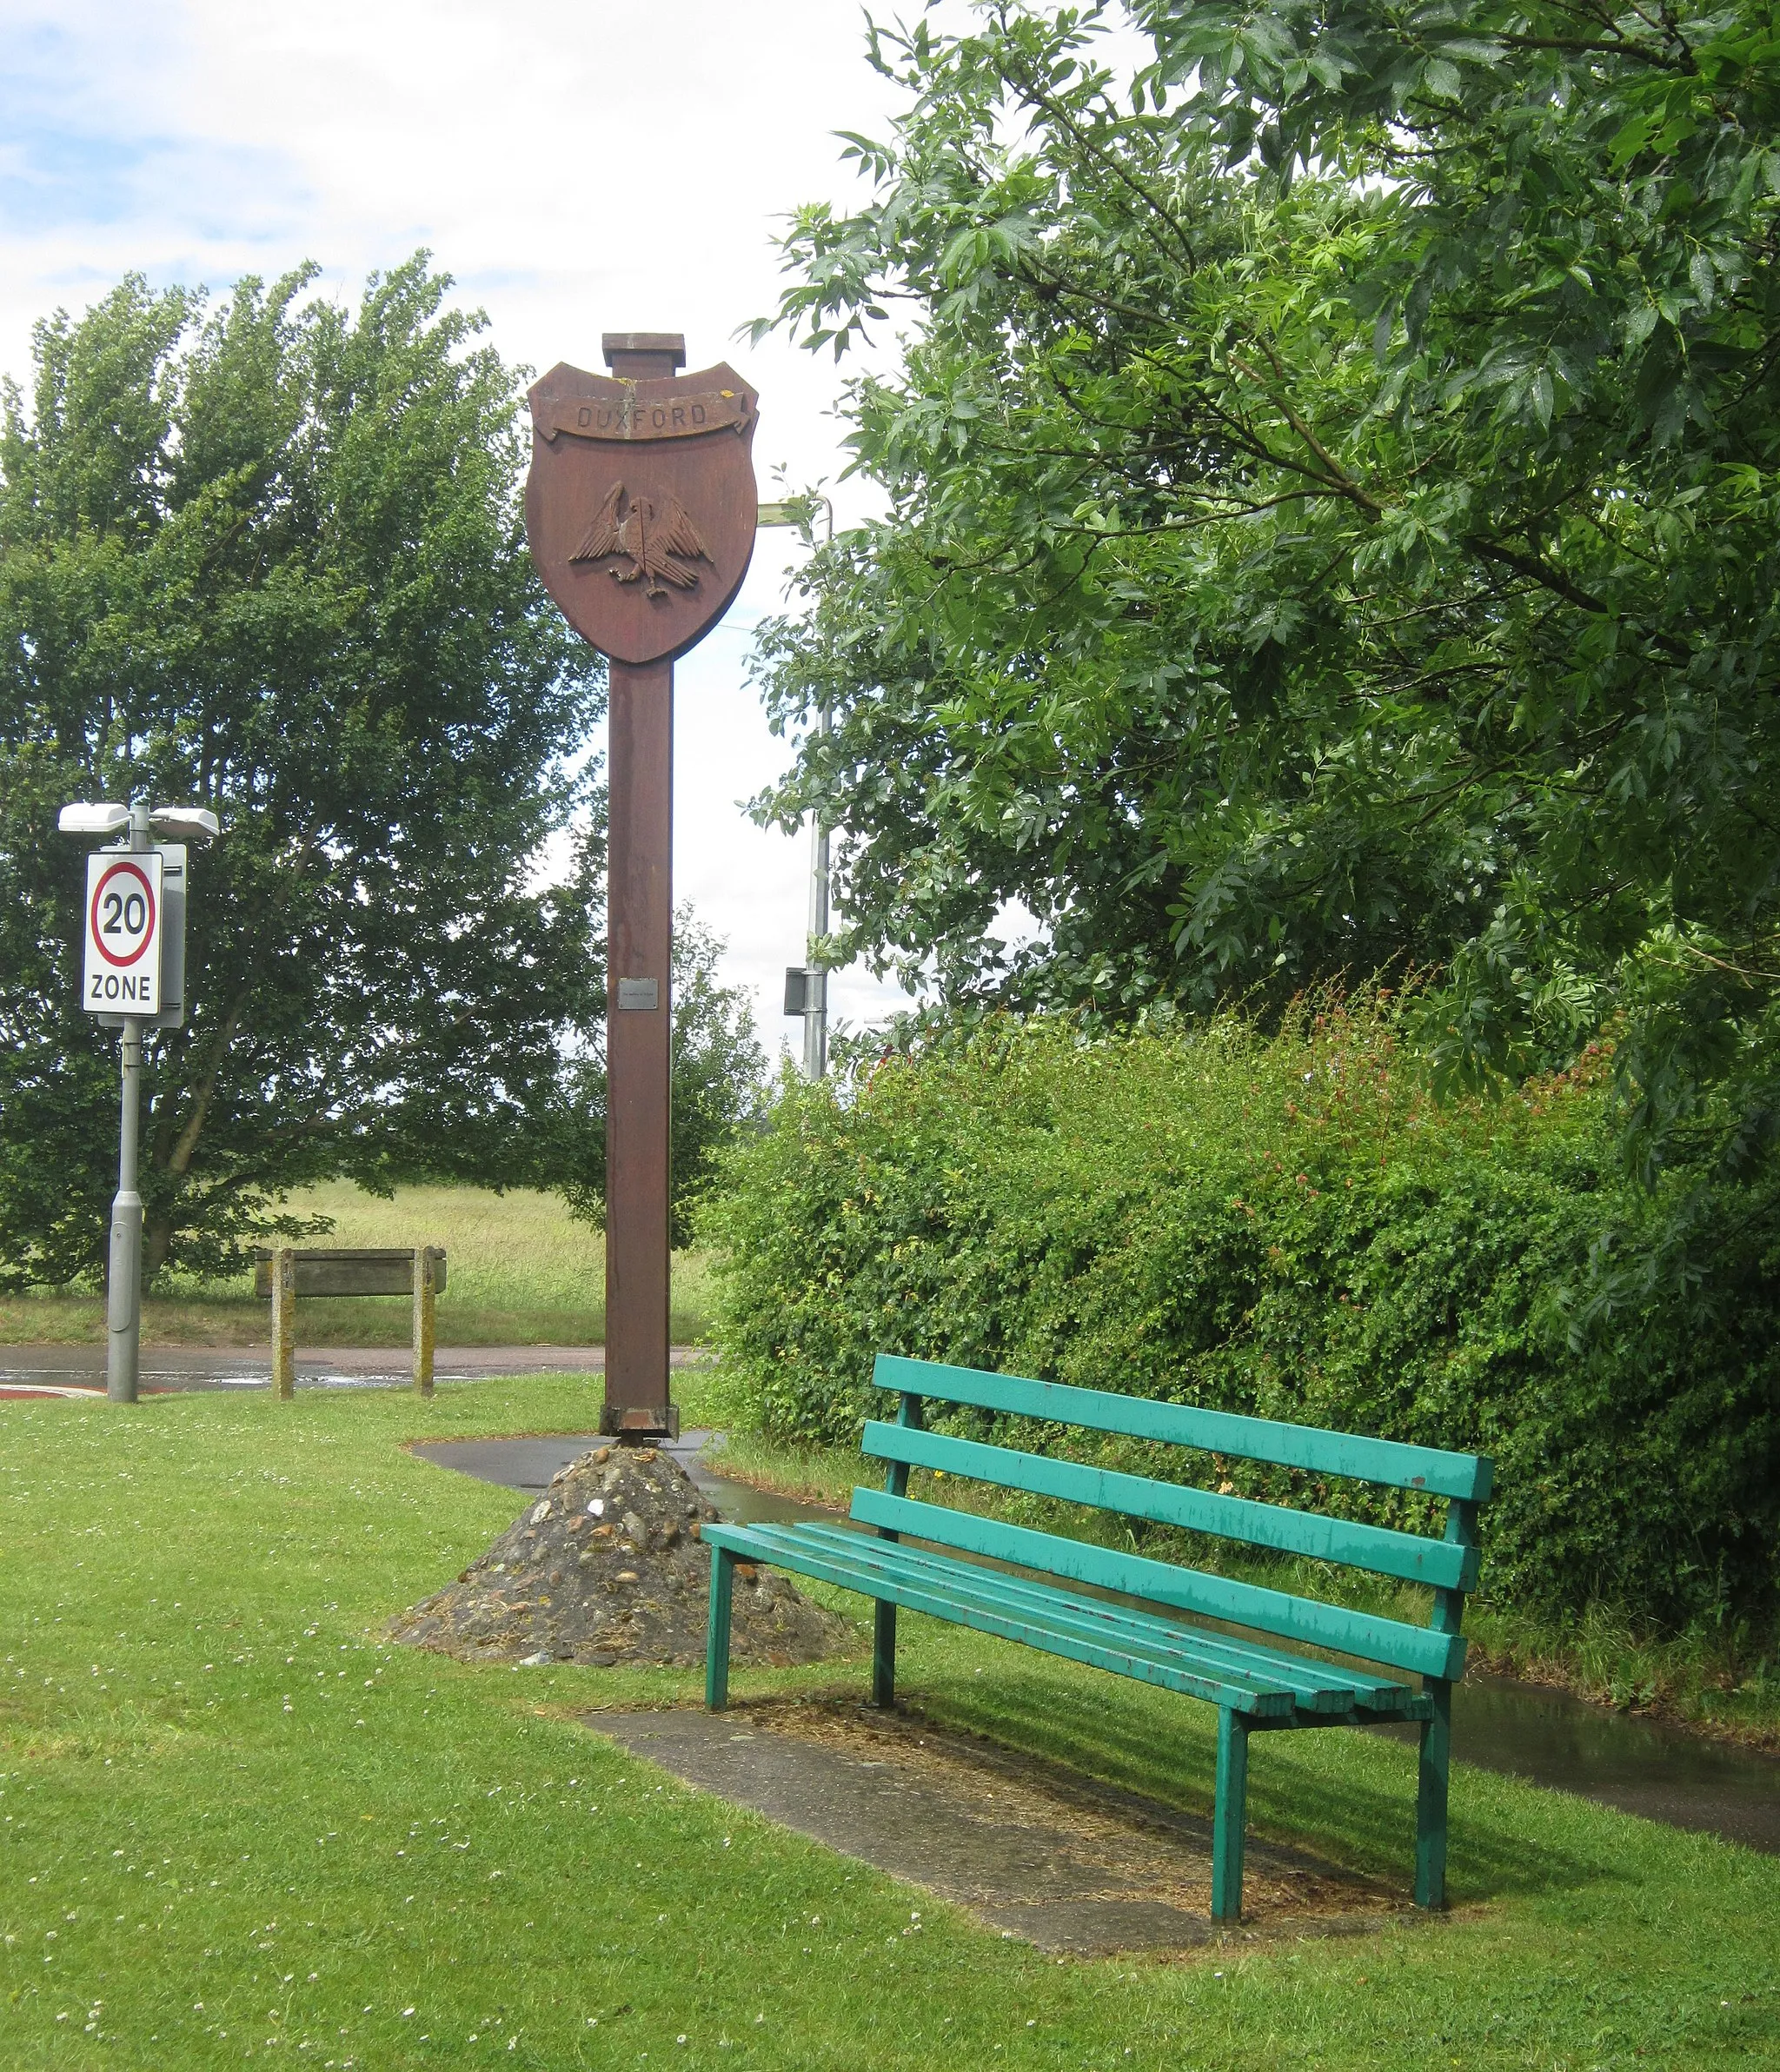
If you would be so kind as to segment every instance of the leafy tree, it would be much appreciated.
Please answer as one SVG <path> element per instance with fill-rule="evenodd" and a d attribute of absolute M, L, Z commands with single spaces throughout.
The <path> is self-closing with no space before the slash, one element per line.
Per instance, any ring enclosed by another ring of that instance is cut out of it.
<path fill-rule="evenodd" d="M 1397 1040 L 1402 1006 L 1312 999 L 1265 1036 L 1240 1013 L 1086 1039 L 1076 1016 L 986 1017 L 973 1031 L 950 1029 L 845 1087 L 788 1081 L 764 1127 L 730 1154 L 727 1185 L 701 1219 L 714 1259 L 723 1420 L 788 1444 L 856 1444 L 863 1419 L 881 1414 L 870 1377 L 880 1351 L 1492 1455 L 1498 1491 L 1487 1514 L 1486 1586 L 1492 1599 L 1573 1617 L 1595 1603 L 1638 1626 L 1692 1627 L 1751 1670 L 1773 1657 L 1780 1593 L 1780 1292 L 1769 1239 L 1749 1212 L 1749 1185 L 1706 1190 L 1713 1286 L 1654 1289 L 1578 1346 L 1563 1297 L 1611 1232 L 1661 1223 L 1677 1177 L 1649 1190 L 1617 1168 L 1598 1052 L 1506 1099 L 1434 1102 Z M 1246 1497 L 1321 1503 L 1305 1478 L 1225 1464 Z M 1011 1444 L 1093 1458 L 1092 1435 L 1008 1419 Z M 1408 1524 L 1425 1500 L 1345 1484 L 1341 1499 L 1379 1523 Z M 1152 1471 L 1199 1478 L 1204 1457 L 1157 1448 Z M 982 1414 L 960 1411 L 950 1428 L 986 1438 Z M 1110 1440 L 1099 1458 L 1129 1468 L 1130 1449 Z"/>
<path fill-rule="evenodd" d="M 720 1172 L 721 1157 L 740 1134 L 765 1118 L 765 1064 L 747 991 L 722 982 L 719 967 L 725 944 L 684 904 L 676 910 L 670 955 L 671 1242 L 679 1248 L 693 1242 L 692 1217 Z M 604 1228 L 606 1080 L 603 1021 L 594 1041 L 581 1052 L 573 1073 L 572 1129 L 547 1167 L 553 1183 L 561 1185 L 572 1212 L 598 1227 Z"/>
<path fill-rule="evenodd" d="M 698 921 L 689 906 L 676 913 L 673 947 L 671 1069 L 672 1131 L 670 1177 L 674 1245 L 680 1247 L 693 1242 L 693 1212 L 719 1180 L 721 1154 L 739 1133 L 764 1122 L 766 1063 L 747 989 L 723 984 L 717 970 L 724 942 Z"/>
<path fill-rule="evenodd" d="M 515 495 L 523 453 L 517 377 L 442 301 L 448 283 L 420 257 L 369 285 L 355 315 L 307 294 L 309 269 L 267 287 L 245 279 L 220 306 L 130 277 L 85 315 L 38 324 L 30 403 L 9 385 L 0 453 L 0 1278 L 62 1282 L 99 1264 L 116 1162 L 116 1046 L 76 1004 L 82 855 L 54 827 L 58 804 L 76 796 L 210 804 L 227 832 L 194 860 L 189 1022 L 149 1042 L 143 1138 L 146 1265 L 217 1269 L 254 1233 L 307 1228 L 273 1207 L 286 1189 L 328 1173 L 380 1185 L 413 1171 L 499 1183 L 561 1177 L 589 1135 L 572 1059 L 604 1014 L 599 843 L 584 841 L 568 883 L 539 889 L 540 846 L 599 794 L 584 748 L 603 702 L 603 675 L 545 598 L 526 554 Z"/>
<path fill-rule="evenodd" d="M 908 96 L 891 139 L 847 143 L 873 193 L 854 215 L 806 208 L 792 224 L 780 324 L 838 355 L 902 321 L 901 348 L 850 391 L 854 464 L 885 489 L 888 513 L 811 559 L 807 614 L 767 629 L 764 681 L 779 725 L 836 714 L 760 810 L 789 819 L 818 806 L 840 827 L 841 948 L 928 969 L 950 999 L 1056 1000 L 1122 1013 L 1404 963 L 1439 967 L 1422 1030 L 1445 1076 L 1465 1084 L 1573 1055 L 1586 1033 L 1612 1023 L 1642 1160 L 1714 1159 L 1743 1171 L 1772 1143 L 1780 1101 L 1780 818 L 1775 694 L 1780 433 L 1780 42 L 1751 0 L 1459 0 L 1431 10 L 1370 0 L 1132 0 L 1139 61 L 1120 67 L 1112 10 L 1006 3 L 960 35 L 872 30 L 870 56 Z M 1044 924 L 1039 942 L 1009 958 L 989 932 L 1010 898 Z"/>

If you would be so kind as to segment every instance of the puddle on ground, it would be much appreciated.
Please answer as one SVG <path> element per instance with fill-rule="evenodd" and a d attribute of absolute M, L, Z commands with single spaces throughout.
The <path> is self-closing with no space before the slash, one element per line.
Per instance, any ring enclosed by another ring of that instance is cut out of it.
<path fill-rule="evenodd" d="M 270 1389 L 270 1355 L 264 1347 L 149 1346 L 141 1349 L 138 1381 L 143 1395 L 233 1388 Z M 0 1397 L 105 1394 L 107 1346 L 98 1344 L 0 1345 Z M 435 1354 L 435 1376 L 438 1382 L 471 1380 L 540 1371 L 595 1371 L 603 1366 L 603 1348 L 535 1346 L 462 1348 L 443 1346 Z M 362 1389 L 407 1385 L 410 1377 L 411 1351 L 403 1346 L 297 1349 L 295 1381 L 297 1388 Z M 699 1358 L 699 1348 L 672 1347 L 670 1364 L 681 1368 Z"/>
<path fill-rule="evenodd" d="M 1453 1752 L 1460 1759 L 1682 1829 L 1713 1834 L 1764 1853 L 1780 1855 L 1780 1759 L 1692 1735 L 1679 1727 L 1606 1710 L 1561 1691 L 1475 1671 L 1454 1692 Z"/>
<path fill-rule="evenodd" d="M 1685 1830 L 1711 1833 L 1764 1853 L 1780 1855 L 1780 1758 L 1708 1740 L 1658 1723 L 1604 1710 L 1568 1694 L 1475 1671 L 1454 1693 L 1453 1754 L 1463 1761 Z M 430 1461 L 519 1491 L 542 1490 L 558 1469 L 602 1441 L 596 1433 L 555 1437 L 415 1444 L 410 1451 Z M 834 1522 L 837 1514 L 824 1508 L 764 1492 L 714 1473 L 701 1457 L 713 1433 L 688 1431 L 670 1449 L 724 1518 L 741 1523 Z M 1368 1730 L 1413 1737 L 1414 1728 L 1385 1727 Z"/>

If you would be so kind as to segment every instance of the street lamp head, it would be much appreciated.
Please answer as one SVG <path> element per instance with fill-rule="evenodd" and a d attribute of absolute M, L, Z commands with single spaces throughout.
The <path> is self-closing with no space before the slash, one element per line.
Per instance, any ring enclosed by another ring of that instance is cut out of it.
<path fill-rule="evenodd" d="M 815 511 L 820 508 L 825 515 L 827 541 L 833 541 L 834 528 L 834 508 L 831 499 L 819 492 L 812 492 L 787 500 L 761 502 L 757 507 L 757 528 L 803 528 L 813 526 Z"/>
<path fill-rule="evenodd" d="M 155 807 L 149 815 L 152 826 L 158 833 L 183 839 L 209 840 L 216 838 L 221 832 L 219 818 L 210 809 L 186 807 Z"/>
<path fill-rule="evenodd" d="M 108 836 L 121 833 L 131 826 L 131 807 L 116 803 L 76 802 L 64 806 L 58 814 L 57 829 L 70 834 Z M 221 832 L 218 818 L 211 810 L 195 807 L 168 806 L 154 807 L 147 815 L 148 823 L 161 834 L 184 840 L 206 840 L 215 839 Z"/>
<path fill-rule="evenodd" d="M 123 804 L 77 802 L 66 805 L 60 810 L 57 824 L 59 831 L 70 834 L 110 835 L 123 831 L 130 824 L 130 808 Z"/>

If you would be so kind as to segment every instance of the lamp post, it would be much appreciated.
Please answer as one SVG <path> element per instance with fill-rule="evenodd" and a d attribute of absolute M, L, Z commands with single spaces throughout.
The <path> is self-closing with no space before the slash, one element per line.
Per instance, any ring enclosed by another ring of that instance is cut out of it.
<path fill-rule="evenodd" d="M 176 932 L 163 926 L 161 863 L 176 853 L 183 881 L 184 849 L 156 852 L 155 833 L 209 840 L 221 832 L 216 815 L 203 808 L 154 807 L 139 799 L 130 804 L 74 802 L 60 810 L 58 829 L 65 833 L 123 835 L 106 853 L 157 857 L 150 894 L 136 899 L 143 912 L 139 929 L 120 899 L 116 929 L 140 945 L 133 953 L 154 966 L 143 982 L 151 986 L 152 1012 L 112 1014 L 110 995 L 97 998 L 83 973 L 83 1006 L 120 1023 L 121 1089 L 118 1185 L 112 1207 L 107 1275 L 107 1395 L 114 1402 L 135 1402 L 138 1396 L 143 1206 L 139 1189 L 140 1086 L 144 1029 L 183 1019 L 183 1002 L 167 999 L 165 980 L 170 968 L 177 969 L 183 994 L 184 905 L 182 882 Z M 107 930 L 99 900 L 90 893 L 84 904 L 89 966 L 96 938 Z"/>
<path fill-rule="evenodd" d="M 826 1077 L 827 1056 L 827 967 L 819 960 L 816 945 L 827 935 L 830 923 L 830 831 L 820 813 L 813 816 L 811 870 L 805 966 L 787 971 L 786 1013 L 801 1015 L 804 1025 L 803 1070 L 807 1078 L 814 1081 Z M 801 526 L 812 504 L 820 504 L 826 516 L 826 543 L 833 544 L 834 508 L 827 495 L 817 495 L 801 499 L 760 505 L 757 523 L 761 527 Z M 818 711 L 817 731 L 825 737 L 831 729 L 831 715 L 826 704 Z"/>

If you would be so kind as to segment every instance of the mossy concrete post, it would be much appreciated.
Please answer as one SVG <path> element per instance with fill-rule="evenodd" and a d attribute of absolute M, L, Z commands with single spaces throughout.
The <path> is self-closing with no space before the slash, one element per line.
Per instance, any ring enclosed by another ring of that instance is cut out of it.
<path fill-rule="evenodd" d="M 269 1265 L 271 1320 L 271 1362 L 273 1391 L 279 1400 L 289 1400 L 294 1397 L 296 1261 L 293 1249 L 281 1246 L 272 1252 Z"/>
<path fill-rule="evenodd" d="M 417 1393 L 428 1398 L 433 1394 L 435 1336 L 435 1304 L 438 1254 L 435 1247 L 423 1245 L 415 1247 L 413 1272 L 413 1387 Z"/>

